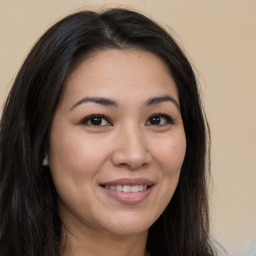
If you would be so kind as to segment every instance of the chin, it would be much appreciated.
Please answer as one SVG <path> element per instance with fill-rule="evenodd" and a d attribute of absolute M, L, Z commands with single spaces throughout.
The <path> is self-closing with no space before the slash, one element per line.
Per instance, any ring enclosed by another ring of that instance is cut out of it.
<path fill-rule="evenodd" d="M 108 221 L 107 229 L 113 231 L 111 232 L 117 234 L 122 235 L 126 235 L 137 234 L 147 232 L 150 226 L 154 223 L 155 219 L 148 217 L 150 218 L 145 218 L 145 215 L 139 216 L 129 216 L 129 214 L 125 213 L 121 216 L 115 217 L 113 221 L 109 222 Z"/>

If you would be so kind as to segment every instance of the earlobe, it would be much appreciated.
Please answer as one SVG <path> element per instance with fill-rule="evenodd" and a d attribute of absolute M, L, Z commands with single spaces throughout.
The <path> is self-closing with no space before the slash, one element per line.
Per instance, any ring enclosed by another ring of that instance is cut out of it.
<path fill-rule="evenodd" d="M 49 164 L 48 160 L 48 156 L 46 155 L 43 160 L 42 162 L 42 166 L 48 166 Z"/>

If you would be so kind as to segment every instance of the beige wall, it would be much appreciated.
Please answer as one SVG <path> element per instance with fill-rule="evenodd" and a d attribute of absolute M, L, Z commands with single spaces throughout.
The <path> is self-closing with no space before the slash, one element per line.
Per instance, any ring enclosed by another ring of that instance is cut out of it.
<path fill-rule="evenodd" d="M 162 24 L 166 24 L 176 31 L 174 34 L 184 47 L 193 63 L 197 68 L 198 77 L 202 88 L 203 97 L 212 133 L 212 170 L 214 183 L 211 202 L 212 224 L 214 236 L 220 241 L 232 256 L 256 256 L 256 152 L 255 148 L 256 140 L 256 20 L 256 0 L 218 0 L 214 1 L 204 0 L 136 0 L 132 1 L 74 0 L 46 0 L 42 1 L 30 0 L 0 0 L 0 105 L 2 105 L 17 71 L 27 53 L 37 38 L 52 24 L 60 18 L 76 10 L 91 7 L 97 8 L 103 4 L 107 7 L 113 6 L 117 3 L 140 10 L 158 21 Z"/>

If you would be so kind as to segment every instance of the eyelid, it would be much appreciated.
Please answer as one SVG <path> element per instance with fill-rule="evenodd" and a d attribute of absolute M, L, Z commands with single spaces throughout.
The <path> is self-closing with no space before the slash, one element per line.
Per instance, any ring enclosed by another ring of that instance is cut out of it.
<path fill-rule="evenodd" d="M 168 124 L 175 124 L 175 119 L 173 119 L 170 115 L 162 113 L 154 113 L 156 114 L 152 114 L 148 119 L 146 123 L 146 125 L 158 126 L 162 126 Z M 162 117 L 166 119 L 167 121 L 167 123 L 165 124 L 154 125 L 152 124 L 147 124 L 150 120 L 150 119 L 154 117 Z"/>
<path fill-rule="evenodd" d="M 111 120 L 109 119 L 111 118 L 109 118 L 103 114 L 92 114 L 88 116 L 87 116 L 80 121 L 80 124 L 91 126 L 96 126 L 94 127 L 98 126 L 96 125 L 87 124 L 88 121 L 96 117 L 104 119 L 110 124 L 106 125 L 98 125 L 99 127 L 102 126 L 113 126 L 113 124 Z"/>

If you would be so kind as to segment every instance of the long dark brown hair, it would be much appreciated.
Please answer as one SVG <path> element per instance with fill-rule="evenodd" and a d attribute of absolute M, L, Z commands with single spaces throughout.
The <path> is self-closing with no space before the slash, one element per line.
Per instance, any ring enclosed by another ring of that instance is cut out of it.
<path fill-rule="evenodd" d="M 182 168 L 178 185 L 173 198 L 158 220 L 150 227 L 147 242 L 147 248 L 152 256 L 209 256 L 215 254 L 209 236 L 208 204 L 207 193 L 207 149 L 207 137 L 208 131 L 201 104 L 197 84 L 194 73 L 189 62 L 176 42 L 165 30 L 148 18 L 136 12 L 120 9 L 112 9 L 99 13 L 88 11 L 84 11 L 73 14 L 63 19 L 51 27 L 39 40 L 28 55 L 17 76 L 4 108 L 0 125 L 0 256 L 58 256 L 62 222 L 58 214 L 57 201 L 58 196 L 54 187 L 49 168 L 42 166 L 42 161 L 48 149 L 50 132 L 53 115 L 64 87 L 64 83 L 71 69 L 91 52 L 104 49 L 127 49 L 132 48 L 145 50 L 158 56 L 169 66 L 170 74 L 177 84 L 181 113 L 184 125 L 187 144 L 185 159 Z"/>

